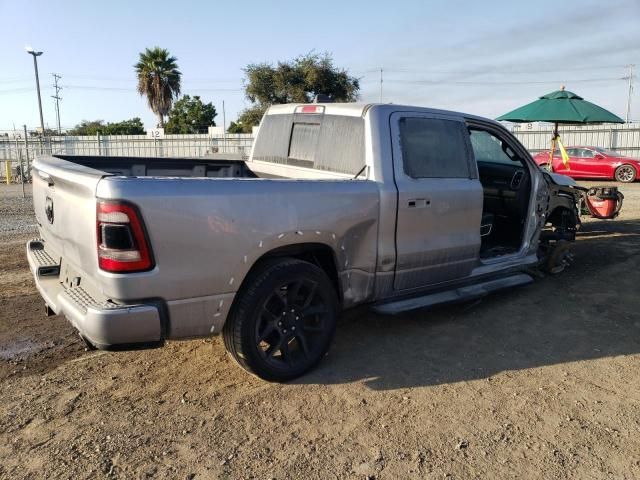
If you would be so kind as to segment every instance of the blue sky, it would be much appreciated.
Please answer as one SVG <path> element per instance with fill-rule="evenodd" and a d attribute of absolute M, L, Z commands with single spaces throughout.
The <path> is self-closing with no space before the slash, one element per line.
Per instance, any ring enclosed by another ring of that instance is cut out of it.
<path fill-rule="evenodd" d="M 155 127 L 155 118 L 136 91 L 133 66 L 144 47 L 161 46 L 176 56 L 183 75 L 183 92 L 213 102 L 219 112 L 218 125 L 222 122 L 222 100 L 226 104 L 227 123 L 248 105 L 242 91 L 243 67 L 250 63 L 283 61 L 308 52 L 330 52 L 336 64 L 361 79 L 361 101 L 379 101 L 379 68 L 383 68 L 383 101 L 459 110 L 494 118 L 562 85 L 624 117 L 627 97 L 626 65 L 633 63 L 640 78 L 640 0 L 574 1 L 433 1 L 333 1 L 306 3 L 298 1 L 187 2 L 145 1 L 0 1 L 0 131 L 24 124 L 33 128 L 39 123 L 31 57 L 23 51 L 26 44 L 45 52 L 39 59 L 45 125 L 56 126 L 51 72 L 62 75 L 61 124 L 68 129 L 83 119 L 114 121 L 140 116 L 147 127 Z M 631 118 L 640 120 L 640 82 L 637 78 Z"/>

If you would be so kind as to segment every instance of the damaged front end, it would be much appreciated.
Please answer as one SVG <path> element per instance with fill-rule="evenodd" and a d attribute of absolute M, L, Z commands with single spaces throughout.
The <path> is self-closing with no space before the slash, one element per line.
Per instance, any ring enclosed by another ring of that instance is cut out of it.
<path fill-rule="evenodd" d="M 545 172 L 544 177 L 549 189 L 549 204 L 546 222 L 540 237 L 538 256 L 540 260 L 539 266 L 548 273 L 556 274 L 562 272 L 574 259 L 569 247 L 574 240 L 581 225 L 580 214 L 580 207 L 583 196 L 587 189 L 578 185 L 572 178 L 562 175 Z"/>

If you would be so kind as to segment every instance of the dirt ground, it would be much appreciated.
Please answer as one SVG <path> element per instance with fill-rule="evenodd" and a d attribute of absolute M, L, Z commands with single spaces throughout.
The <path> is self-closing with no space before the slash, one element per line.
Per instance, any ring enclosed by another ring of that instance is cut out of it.
<path fill-rule="evenodd" d="M 23 247 L 29 235 L 10 226 L 0 238 L 0 478 L 250 478 L 263 479 L 530 478 L 631 479 L 640 477 L 640 184 L 620 187 L 627 197 L 622 215 L 615 221 L 586 221 L 575 245 L 575 264 L 562 275 L 539 279 L 530 286 L 494 295 L 481 301 L 393 317 L 378 316 L 363 308 L 347 313 L 341 321 L 332 350 L 316 371 L 291 384 L 268 384 L 245 373 L 228 358 L 221 338 L 168 343 L 164 348 L 124 352 L 87 351 L 64 317 L 44 317 L 42 302 L 29 275 Z M 0 223 L 13 223 L 9 208 L 3 208 Z M 0 200 L 8 205 L 6 188 Z"/>

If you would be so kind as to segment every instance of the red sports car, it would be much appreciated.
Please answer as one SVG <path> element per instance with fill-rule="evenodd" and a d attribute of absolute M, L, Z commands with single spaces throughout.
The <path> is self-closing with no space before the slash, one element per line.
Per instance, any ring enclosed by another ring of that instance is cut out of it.
<path fill-rule="evenodd" d="M 566 150 L 569 157 L 569 168 L 565 167 L 559 150 L 556 150 L 552 164 L 554 172 L 569 176 L 575 179 L 587 179 L 592 178 L 613 179 L 626 183 L 635 181 L 640 175 L 640 159 L 627 157 L 613 151 L 598 147 L 567 147 Z M 550 158 L 550 151 L 543 151 L 533 157 L 539 166 L 548 166 Z"/>

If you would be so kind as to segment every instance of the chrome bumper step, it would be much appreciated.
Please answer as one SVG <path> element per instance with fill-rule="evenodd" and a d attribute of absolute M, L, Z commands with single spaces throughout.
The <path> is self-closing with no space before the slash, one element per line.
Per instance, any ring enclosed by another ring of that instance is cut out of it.
<path fill-rule="evenodd" d="M 60 275 L 60 262 L 57 262 L 45 249 L 43 240 L 39 239 L 35 239 L 28 242 L 28 249 L 31 254 L 36 264 L 36 272 L 39 277 L 54 277 Z"/>

